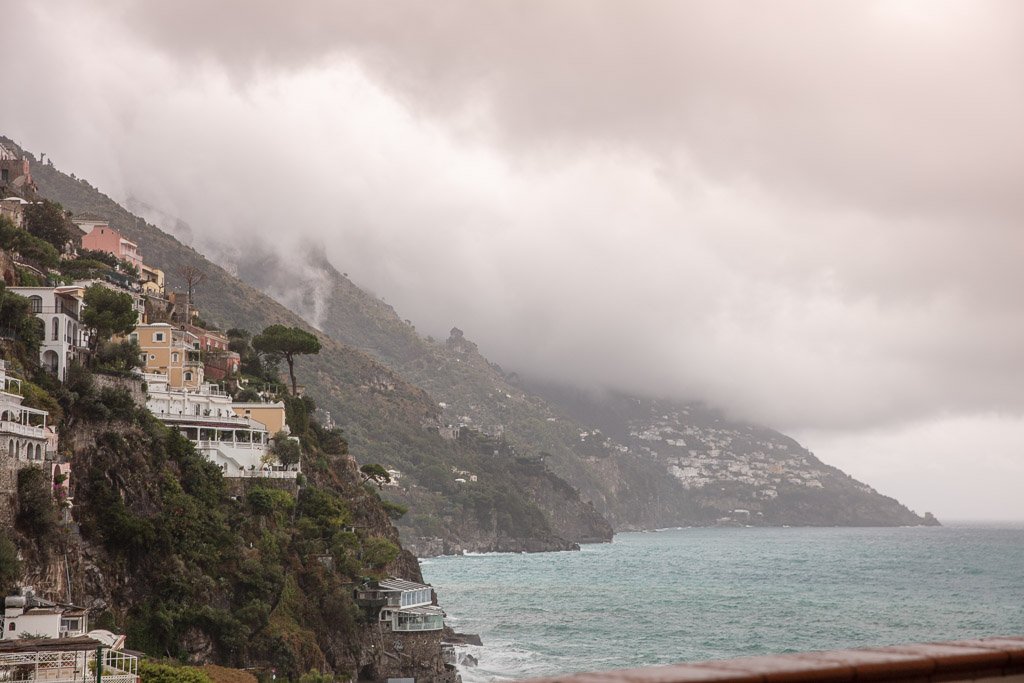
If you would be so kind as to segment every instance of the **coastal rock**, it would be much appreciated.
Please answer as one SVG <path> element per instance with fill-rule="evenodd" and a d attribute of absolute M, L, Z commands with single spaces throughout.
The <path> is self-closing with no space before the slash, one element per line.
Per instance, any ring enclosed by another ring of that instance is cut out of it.
<path fill-rule="evenodd" d="M 446 626 L 443 632 L 442 641 L 454 645 L 465 645 L 482 646 L 483 644 L 479 635 L 475 634 L 467 634 L 454 632 L 451 628 Z"/>

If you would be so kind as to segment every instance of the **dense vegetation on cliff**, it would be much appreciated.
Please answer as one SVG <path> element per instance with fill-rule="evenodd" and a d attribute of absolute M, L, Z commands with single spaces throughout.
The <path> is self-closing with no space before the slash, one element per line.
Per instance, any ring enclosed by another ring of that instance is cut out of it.
<path fill-rule="evenodd" d="M 351 587 L 365 577 L 394 573 L 418 580 L 417 561 L 399 547 L 397 535 L 378 496 L 364 485 L 341 437 L 307 419 L 302 435 L 305 478 L 299 486 L 275 487 L 273 481 L 229 481 L 178 433 L 167 428 L 134 401 L 128 380 L 112 380 L 76 365 L 63 385 L 38 376 L 64 412 L 62 443 L 70 455 L 75 506 L 70 520 L 62 523 L 47 472 L 34 466 L 19 470 L 14 533 L 24 559 L 17 573 L 40 590 L 71 596 L 100 613 L 94 625 L 126 632 L 129 646 L 158 657 L 275 669 L 293 679 L 311 669 L 353 674 L 365 657 L 366 629 L 351 597 Z"/>
<path fill-rule="evenodd" d="M 564 391 L 529 385 L 486 359 L 458 329 L 446 341 L 422 337 L 386 303 L 364 292 L 315 253 L 299 269 L 278 255 L 253 249 L 230 264 L 240 278 L 269 292 L 288 294 L 289 311 L 172 238 L 134 216 L 88 185 L 46 166 L 36 174 L 41 191 L 75 210 L 103 214 L 170 272 L 183 265 L 200 266 L 208 279 L 204 288 L 219 295 L 200 299 L 201 308 L 231 325 L 301 324 L 298 313 L 317 321 L 324 352 L 299 372 L 299 379 L 344 428 L 359 457 L 402 470 L 401 486 L 385 489 L 384 495 L 412 507 L 400 523 L 407 538 L 443 536 L 451 548 L 488 549 L 503 535 L 494 522 L 503 513 L 498 503 L 486 514 L 468 514 L 464 499 L 501 501 L 485 491 L 487 485 L 518 492 L 515 497 L 540 511 L 544 522 L 518 529 L 521 542 L 549 531 L 567 542 L 603 537 L 608 527 L 591 514 L 594 508 L 618 529 L 716 523 L 813 524 L 915 524 L 924 518 L 820 462 L 787 437 L 754 425 L 734 424 L 724 438 L 705 407 L 666 403 L 674 419 L 655 450 L 646 434 L 656 421 L 640 414 L 604 422 L 603 417 L 617 412 L 615 396 L 604 409 L 581 415 Z M 535 485 L 543 481 L 520 476 L 513 464 L 486 458 L 494 450 L 542 460 L 555 474 L 570 483 L 568 499 L 539 493 Z M 462 423 L 479 433 L 499 434 L 509 449 L 483 450 L 462 439 L 446 441 L 428 426 Z M 667 402 L 627 396 L 651 411 Z M 474 472 L 479 480 L 456 486 L 461 471 Z M 801 457 L 776 457 L 785 446 L 801 453 Z M 752 520 L 733 518 L 733 510 L 750 512 Z M 735 481 L 734 473 L 751 470 L 748 481 Z M 569 507 L 575 512 L 568 519 L 558 513 Z M 572 487 L 595 507 L 580 502 Z"/>
<path fill-rule="evenodd" d="M 201 273 L 203 280 L 195 295 L 203 317 L 216 320 L 224 327 L 255 331 L 277 324 L 299 327 L 315 334 L 321 346 L 320 353 L 295 367 L 298 382 L 335 424 L 341 425 L 359 461 L 382 463 L 408 474 L 403 483 L 412 499 L 420 501 L 400 523 L 409 538 L 452 534 L 457 522 L 479 519 L 488 525 L 464 529 L 463 535 L 448 540 L 467 549 L 517 548 L 526 543 L 537 549 L 570 548 L 575 540 L 610 538 L 611 529 L 570 486 L 558 487 L 557 500 L 537 496 L 523 485 L 503 454 L 478 448 L 474 437 L 468 440 L 445 440 L 437 433 L 439 406 L 429 394 L 371 356 L 311 327 L 300 315 L 242 281 L 184 244 L 130 213 L 84 181 L 72 178 L 50 166 L 33 166 L 33 173 L 41 195 L 59 202 L 72 212 L 99 214 L 109 219 L 111 226 L 138 242 L 147 262 L 166 270 L 169 289 L 185 289 L 180 272 L 187 267 Z M 504 499 L 487 491 L 500 491 L 510 496 L 523 511 L 516 517 L 531 523 L 515 527 L 511 538 L 492 525 L 491 520 L 505 518 Z M 471 503 L 447 495 L 458 476 L 454 470 L 478 469 L 478 482 L 466 487 Z M 567 525 L 553 524 L 552 509 L 538 507 L 553 502 Z M 474 513 L 467 516 L 467 503 Z M 525 449 L 522 455 L 537 455 Z"/>
<path fill-rule="evenodd" d="M 298 480 L 226 479 L 220 469 L 198 454 L 190 441 L 162 424 L 141 403 L 144 387 L 130 372 L 140 356 L 136 342 L 108 340 L 120 326 L 114 322 L 128 296 L 104 289 L 105 300 L 89 300 L 99 333 L 86 365 L 73 362 L 62 382 L 38 362 L 43 327 L 29 301 L 0 285 L 0 347 L 7 377 L 19 382 L 4 389 L 20 392 L 24 406 L 46 410 L 59 431 L 59 456 L 71 465 L 70 476 L 54 473 L 49 460 L 24 458 L 2 447 L 0 466 L 14 486 L 3 491 L 6 524 L 0 524 L 0 589 L 31 584 L 40 594 L 72 600 L 91 609 L 93 626 L 127 633 L 127 646 L 155 657 L 276 670 L 284 678 L 296 679 L 309 670 L 333 672 L 347 678 L 375 660 L 370 626 L 352 599 L 352 588 L 369 577 L 401 576 L 420 580 L 418 562 L 401 548 L 386 505 L 361 477 L 340 430 L 325 428 L 315 420 L 313 400 L 286 396 L 289 428 L 300 438 L 304 476 Z M 13 263 L 12 252 L 0 249 L 0 262 Z M 128 363 L 112 367 L 112 358 Z"/>

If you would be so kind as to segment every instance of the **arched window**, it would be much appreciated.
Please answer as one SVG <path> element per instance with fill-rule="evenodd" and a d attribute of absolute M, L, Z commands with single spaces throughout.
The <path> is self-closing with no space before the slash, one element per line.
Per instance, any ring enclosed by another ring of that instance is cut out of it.
<path fill-rule="evenodd" d="M 56 341 L 59 340 L 60 324 L 59 318 L 55 316 L 52 320 L 52 340 Z"/>
<path fill-rule="evenodd" d="M 15 447 L 15 443 L 13 439 L 10 439 L 8 446 L 8 457 L 12 457 L 16 456 Z"/>
<path fill-rule="evenodd" d="M 191 372 L 185 372 L 184 375 L 184 380 L 187 381 L 192 381 L 193 377 L 193 373 Z"/>
<path fill-rule="evenodd" d="M 36 444 L 36 459 L 38 460 L 42 460 L 43 458 L 43 454 L 42 447 L 40 444 Z"/>
<path fill-rule="evenodd" d="M 176 363 L 175 364 L 179 362 L 179 353 L 175 352 L 174 351 L 171 355 L 171 357 L 172 363 Z"/>
<path fill-rule="evenodd" d="M 30 296 L 29 299 L 30 305 L 32 312 L 37 313 L 42 312 L 42 298 L 38 296 Z"/>

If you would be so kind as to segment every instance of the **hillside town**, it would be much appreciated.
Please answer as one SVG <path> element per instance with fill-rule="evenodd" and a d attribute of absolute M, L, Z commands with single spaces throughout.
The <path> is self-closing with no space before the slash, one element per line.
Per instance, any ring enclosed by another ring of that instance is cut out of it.
<path fill-rule="evenodd" d="M 261 482 L 296 497 L 303 485 L 302 442 L 292 432 L 286 400 L 302 401 L 302 387 L 295 382 L 292 353 L 316 353 L 320 345 L 311 333 L 275 325 L 254 336 L 245 330 L 222 330 L 203 319 L 196 291 L 203 277 L 195 270 L 181 269 L 176 274 L 184 289 L 172 290 L 163 269 L 147 261 L 141 246 L 118 232 L 103 216 L 65 212 L 57 205 L 37 198 L 29 160 L 0 144 L 0 268 L 3 276 L 0 304 L 15 306 L 0 313 L 0 461 L 0 524 L 9 528 L 15 521 L 24 472 L 39 471 L 70 533 L 76 533 L 73 433 L 63 433 L 52 412 L 60 408 L 39 395 L 38 387 L 26 379 L 33 365 L 61 390 L 72 391 L 87 366 L 91 382 L 125 391 L 166 427 L 183 436 L 238 494 L 276 490 L 247 486 Z M 125 652 L 125 637 L 103 628 L 90 629 L 90 608 L 72 604 L 70 580 L 66 602 L 42 597 L 31 586 L 19 585 L 6 599 L 0 623 L 0 676 L 31 669 L 33 677 L 56 681 L 76 681 L 102 668 L 104 681 L 138 681 L 139 653 Z M 352 599 L 366 610 L 379 641 L 390 634 L 400 638 L 381 648 L 381 657 L 391 649 L 426 660 L 444 650 L 434 673 L 444 681 L 453 677 L 454 650 L 440 647 L 444 615 L 430 586 L 390 576 L 357 589 Z M 371 666 L 381 679 L 404 671 L 400 657 L 397 663 Z M 274 343 L 275 335 L 299 341 L 300 348 Z M 290 384 L 275 370 L 279 361 L 287 361 Z M 25 348 L 38 349 L 36 357 L 18 356 Z M 385 554 L 379 567 L 390 561 L 387 547 L 378 544 Z M 332 557 L 319 551 L 319 561 Z M 47 240 L 52 229 L 59 238 Z"/>

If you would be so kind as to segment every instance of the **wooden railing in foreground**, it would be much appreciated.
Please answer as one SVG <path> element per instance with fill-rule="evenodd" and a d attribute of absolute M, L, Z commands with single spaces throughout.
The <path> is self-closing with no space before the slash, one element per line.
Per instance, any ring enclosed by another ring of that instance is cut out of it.
<path fill-rule="evenodd" d="M 752 657 L 603 672 L 583 673 L 532 680 L 532 683 L 850 683 L 862 681 L 912 683 L 998 679 L 999 683 L 1024 683 L 1024 637 L 1015 636 L 861 649 L 853 649 Z"/>

